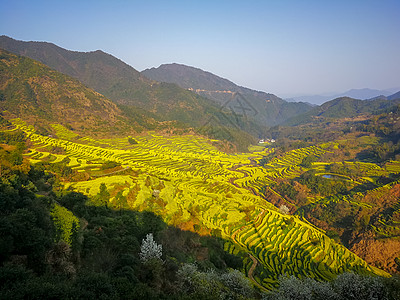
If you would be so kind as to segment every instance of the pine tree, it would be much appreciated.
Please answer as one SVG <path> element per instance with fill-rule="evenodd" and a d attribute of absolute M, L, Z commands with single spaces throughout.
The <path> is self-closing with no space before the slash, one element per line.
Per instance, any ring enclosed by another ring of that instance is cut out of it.
<path fill-rule="evenodd" d="M 160 260 L 161 260 L 162 252 L 162 245 L 159 245 L 154 241 L 152 233 L 148 233 L 150 234 L 147 234 L 145 239 L 143 239 L 139 255 L 142 262 L 146 263 L 147 262 L 153 259 Z"/>

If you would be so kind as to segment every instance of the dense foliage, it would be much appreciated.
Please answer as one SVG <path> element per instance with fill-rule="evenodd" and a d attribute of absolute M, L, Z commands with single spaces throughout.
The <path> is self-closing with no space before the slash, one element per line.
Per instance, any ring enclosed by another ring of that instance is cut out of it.
<path fill-rule="evenodd" d="M 325 196 L 341 193 L 345 193 L 347 190 L 347 186 L 345 181 L 339 181 L 341 180 L 336 181 L 325 178 L 321 176 L 316 176 L 316 170 L 311 170 L 302 174 L 297 180 L 301 184 L 305 185 L 314 193 L 319 194 Z"/>

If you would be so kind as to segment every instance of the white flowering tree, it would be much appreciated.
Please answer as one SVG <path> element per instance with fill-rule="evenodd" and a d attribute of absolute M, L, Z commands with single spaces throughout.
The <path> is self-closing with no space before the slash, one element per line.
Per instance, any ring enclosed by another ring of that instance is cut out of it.
<path fill-rule="evenodd" d="M 233 299 L 235 295 L 239 295 L 246 299 L 247 298 L 252 298 L 253 294 L 252 286 L 248 278 L 241 272 L 237 270 L 232 270 L 232 269 L 228 272 L 221 275 L 221 279 L 222 283 L 226 286 L 231 293 L 234 293 L 231 295 Z"/>
<path fill-rule="evenodd" d="M 160 260 L 161 260 L 162 252 L 162 245 L 157 244 L 154 240 L 152 235 L 154 234 L 150 233 L 148 234 L 147 234 L 145 239 L 142 240 L 142 243 L 139 255 L 142 262 L 145 263 L 153 259 Z"/>
<path fill-rule="evenodd" d="M 283 204 L 284 205 L 281 205 L 279 209 L 280 213 L 285 215 L 289 214 L 290 210 L 287 206 Z"/>

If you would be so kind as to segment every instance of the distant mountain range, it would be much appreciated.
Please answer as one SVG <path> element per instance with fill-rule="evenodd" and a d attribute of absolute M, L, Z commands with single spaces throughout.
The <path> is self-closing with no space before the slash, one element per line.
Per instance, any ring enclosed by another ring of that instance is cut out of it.
<path fill-rule="evenodd" d="M 211 99 L 238 115 L 244 115 L 261 125 L 270 126 L 276 125 L 296 115 L 306 112 L 313 107 L 307 103 L 290 103 L 272 94 L 253 90 L 239 86 L 228 80 L 194 67 L 173 63 L 175 64 L 164 64 L 157 68 L 153 68 L 142 71 L 143 75 L 153 80 L 177 84 L 182 88 L 191 90 L 206 98 Z"/>
<path fill-rule="evenodd" d="M 309 95 L 294 97 L 289 98 L 285 99 L 286 101 L 297 102 L 301 101 L 319 105 L 336 98 L 345 97 L 349 97 L 355 99 L 363 100 L 367 100 L 382 96 L 386 97 L 400 91 L 400 86 L 399 88 L 395 88 L 384 90 L 371 89 L 367 88 L 359 89 L 352 89 L 342 93 L 330 95 Z"/>

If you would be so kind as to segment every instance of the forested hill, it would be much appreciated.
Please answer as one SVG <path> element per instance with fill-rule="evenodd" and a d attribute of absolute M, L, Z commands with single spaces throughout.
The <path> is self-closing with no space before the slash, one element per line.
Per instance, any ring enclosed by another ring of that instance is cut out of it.
<path fill-rule="evenodd" d="M 0 47 L 8 51 L 21 55 L 30 57 L 41 62 L 58 71 L 78 79 L 87 85 L 102 93 L 109 90 L 122 79 L 133 88 L 138 88 L 144 83 L 151 83 L 141 75 L 138 71 L 116 58 L 99 50 L 91 52 L 85 52 L 69 51 L 51 43 L 43 42 L 27 42 L 15 40 L 6 36 L 0 36 Z"/>
<path fill-rule="evenodd" d="M 272 94 L 253 90 L 239 86 L 228 80 L 197 68 L 179 64 L 164 64 L 157 68 L 148 69 L 143 71 L 142 74 L 154 80 L 176 84 L 183 88 L 192 90 L 205 97 L 213 100 L 222 105 L 228 106 L 238 114 L 244 114 L 262 125 L 269 126 L 276 125 L 296 115 L 306 112 L 313 107 L 307 103 L 290 103 Z"/>
<path fill-rule="evenodd" d="M 53 70 L 46 66 L 36 61 L 26 57 L 16 55 L 0 49 L 0 109 L 7 116 L 22 118 L 31 124 L 37 126 L 46 132 L 50 129 L 49 124 L 56 122 L 66 125 L 72 129 L 89 134 L 95 132 L 109 132 L 113 131 L 121 133 L 129 130 L 127 123 L 128 120 L 117 106 L 102 95 L 86 87 L 77 80 Z"/>
<path fill-rule="evenodd" d="M 369 114 L 378 113 L 395 106 L 400 103 L 400 99 L 395 96 L 396 94 L 389 100 L 380 98 L 372 100 L 360 100 L 347 97 L 338 98 L 327 102 L 319 106 L 315 107 L 311 110 L 301 115 L 296 116 L 286 121 L 284 125 L 289 125 L 293 126 L 313 122 L 316 120 L 328 121 L 343 118 L 352 118 L 362 114 Z"/>
<path fill-rule="evenodd" d="M 400 91 L 398 92 L 397 92 L 391 95 L 386 96 L 382 95 L 379 96 L 368 100 L 382 99 L 389 100 L 391 100 L 400 99 Z"/>

